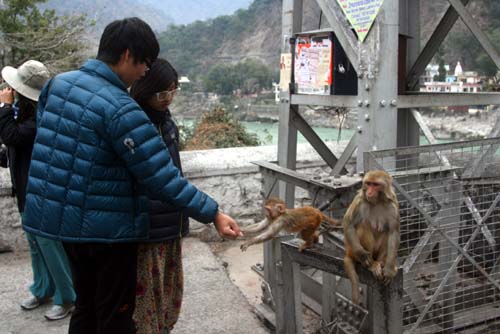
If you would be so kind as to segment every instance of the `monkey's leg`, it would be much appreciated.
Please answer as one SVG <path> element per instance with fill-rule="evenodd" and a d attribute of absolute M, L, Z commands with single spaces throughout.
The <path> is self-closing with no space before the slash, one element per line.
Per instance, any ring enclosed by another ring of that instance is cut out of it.
<path fill-rule="evenodd" d="M 371 273 L 372 272 L 376 279 L 380 280 L 384 280 L 383 270 L 385 263 L 387 255 L 387 234 L 383 234 L 378 236 L 378 240 L 375 241 L 373 249 L 373 254 L 375 261 L 370 268 Z"/>
<path fill-rule="evenodd" d="M 305 241 L 304 242 L 299 248 L 299 252 L 302 252 L 304 249 L 309 248 L 313 246 L 316 241 L 317 243 L 318 237 L 315 229 L 306 229 L 300 232 L 300 234 L 301 238 Z"/>
<path fill-rule="evenodd" d="M 383 273 L 385 282 L 385 284 L 389 284 L 396 275 L 397 273 L 397 253 L 398 251 L 400 238 L 399 233 L 399 229 L 392 231 L 388 234 L 385 250 L 386 254 L 385 259 L 385 264 L 383 269 Z"/>
<path fill-rule="evenodd" d="M 362 225 L 357 228 L 356 233 L 360 244 L 365 252 L 354 253 L 356 260 L 365 266 L 365 268 L 370 269 L 373 264 L 374 260 L 373 256 L 375 249 L 375 239 L 371 230 Z"/>
<path fill-rule="evenodd" d="M 348 277 L 350 279 L 352 287 L 352 299 L 353 303 L 358 304 L 360 304 L 359 281 L 359 279 L 355 269 L 355 264 L 352 258 L 348 255 L 347 254 L 344 258 L 344 267 Z"/>

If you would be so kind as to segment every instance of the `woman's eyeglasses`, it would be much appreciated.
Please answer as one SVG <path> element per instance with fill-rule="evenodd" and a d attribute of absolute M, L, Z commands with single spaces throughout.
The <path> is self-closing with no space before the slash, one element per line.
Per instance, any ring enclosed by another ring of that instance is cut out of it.
<path fill-rule="evenodd" d="M 163 101 L 171 99 L 180 91 L 180 88 L 174 88 L 176 89 L 164 91 L 155 93 L 156 99 L 159 101 Z"/>

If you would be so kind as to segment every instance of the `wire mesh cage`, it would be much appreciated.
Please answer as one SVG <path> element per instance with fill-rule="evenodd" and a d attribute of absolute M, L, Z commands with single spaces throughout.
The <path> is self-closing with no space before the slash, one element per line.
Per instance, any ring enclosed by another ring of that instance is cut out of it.
<path fill-rule="evenodd" d="M 405 333 L 500 333 L 497 321 L 500 317 L 500 138 L 368 152 L 364 156 L 365 170 L 382 169 L 392 175 L 394 187 L 398 195 L 401 220 L 401 242 L 399 252 L 399 262 L 404 272 L 403 325 Z"/>

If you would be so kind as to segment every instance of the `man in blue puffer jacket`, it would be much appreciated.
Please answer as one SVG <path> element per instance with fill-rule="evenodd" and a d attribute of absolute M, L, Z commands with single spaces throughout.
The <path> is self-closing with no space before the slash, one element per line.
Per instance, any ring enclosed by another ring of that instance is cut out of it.
<path fill-rule="evenodd" d="M 126 88 L 146 73 L 148 65 L 157 58 L 159 45 L 150 27 L 137 17 L 111 22 L 105 29 L 101 38 L 96 60 L 88 60 L 80 70 L 60 74 L 46 84 L 39 98 L 37 121 L 38 128 L 32 155 L 23 222 L 24 229 L 31 233 L 62 241 L 70 259 L 77 298 L 76 307 L 70 322 L 69 333 L 136 333 L 132 318 L 135 301 L 136 267 L 136 242 L 148 237 L 148 201 L 145 195 L 146 190 L 162 199 L 186 210 L 190 216 L 204 223 L 214 222 L 220 235 L 227 238 L 235 238 L 241 234 L 236 222 L 230 217 L 218 211 L 218 204 L 183 178 L 172 162 L 165 145 L 147 116 L 129 95 Z"/>

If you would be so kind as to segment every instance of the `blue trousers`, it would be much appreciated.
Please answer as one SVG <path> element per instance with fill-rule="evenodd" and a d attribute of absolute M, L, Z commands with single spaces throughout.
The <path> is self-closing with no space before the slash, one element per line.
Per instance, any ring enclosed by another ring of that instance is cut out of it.
<path fill-rule="evenodd" d="M 41 237 L 30 233 L 26 233 L 30 249 L 33 274 L 33 283 L 30 287 L 31 294 L 40 299 L 53 297 L 53 304 L 57 305 L 70 304 L 75 303 L 76 295 L 74 291 L 69 263 L 64 249 L 61 242 Z"/>

